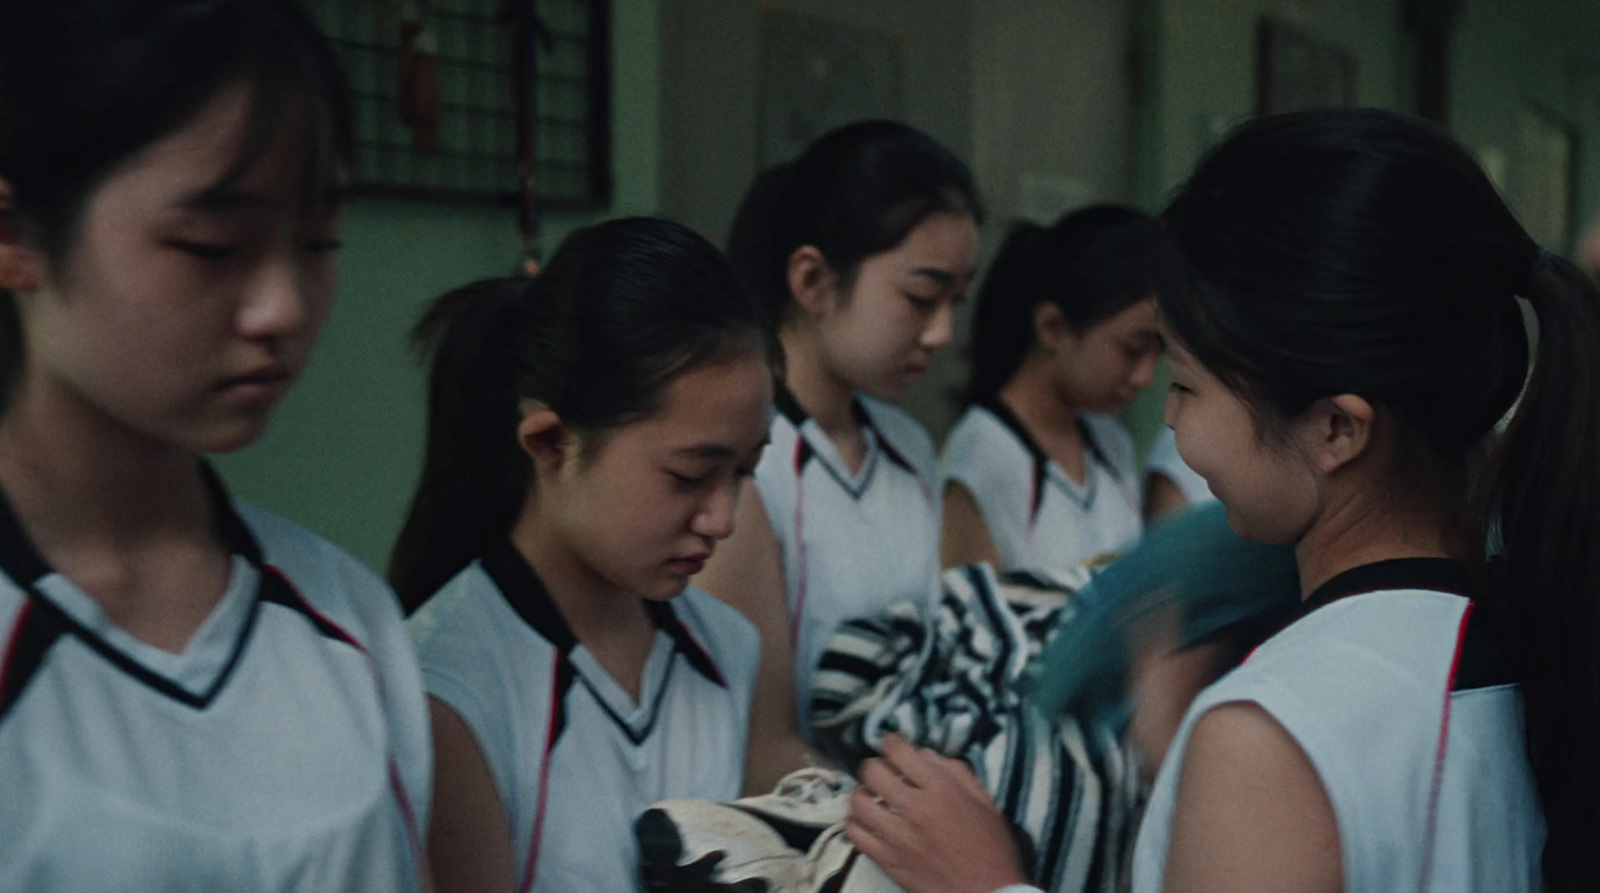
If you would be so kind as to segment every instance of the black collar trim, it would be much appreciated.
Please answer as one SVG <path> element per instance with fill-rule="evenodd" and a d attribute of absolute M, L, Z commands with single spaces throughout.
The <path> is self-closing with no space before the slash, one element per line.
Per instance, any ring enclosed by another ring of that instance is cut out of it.
<path fill-rule="evenodd" d="M 135 660 L 77 621 L 39 589 L 40 582 L 56 572 L 33 545 L 4 492 L 0 490 L 0 570 L 25 591 L 27 602 L 8 654 L 9 668 L 0 681 L 0 717 L 10 710 L 43 663 L 49 649 L 64 636 L 75 637 L 117 669 L 155 691 L 192 709 L 204 710 L 217 698 L 234 672 L 253 634 L 262 601 L 277 603 L 303 614 L 324 634 L 359 648 L 363 647 L 340 631 L 332 634 L 292 590 L 292 586 L 277 569 L 267 566 L 259 542 L 237 513 L 223 483 L 208 463 L 200 464 L 217 534 L 229 551 L 247 559 L 257 571 L 257 585 L 250 610 L 227 659 L 208 688 L 199 694 L 190 692 Z"/>
<path fill-rule="evenodd" d="M 599 691 L 594 686 L 591 681 L 580 672 L 574 674 L 582 686 L 589 691 L 591 699 L 601 710 L 623 733 L 634 747 L 642 745 L 651 735 L 661 715 L 661 705 L 670 686 L 671 676 L 676 666 L 676 662 L 669 662 L 663 674 L 663 678 L 645 715 L 646 719 L 642 727 L 635 729 L 623 717 L 616 713 Z"/>
<path fill-rule="evenodd" d="M 549 641 L 564 658 L 576 648 L 578 640 L 551 597 L 546 586 L 519 551 L 508 541 L 503 541 L 481 558 L 481 564 L 513 610 L 536 632 Z M 727 683 L 714 661 L 679 619 L 670 603 L 644 599 L 646 612 L 654 625 L 669 636 L 675 648 L 693 667 L 710 681 L 726 688 Z"/>
<path fill-rule="evenodd" d="M 1016 438 L 1028 453 L 1036 465 L 1047 465 L 1050 459 L 1046 452 L 1012 409 L 997 397 L 978 406 L 989 413 Z"/>
<path fill-rule="evenodd" d="M 878 458 L 876 454 L 868 455 L 867 466 L 859 473 L 859 480 L 855 485 L 850 481 L 811 445 L 804 435 L 800 434 L 795 466 L 797 476 L 802 474 L 813 459 L 844 492 L 858 502 L 868 490 L 876 474 Z M 890 450 L 884 449 L 884 457 L 889 457 Z M 895 461 L 891 456 L 890 461 Z"/>
<path fill-rule="evenodd" d="M 990 413 L 1017 438 L 1036 464 L 1044 468 L 1052 460 L 1011 407 L 998 397 L 977 405 Z M 1080 414 L 1077 418 L 1077 424 L 1084 441 L 1086 451 L 1107 470 L 1113 480 L 1121 482 L 1122 475 L 1095 438 L 1090 427 Z"/>
<path fill-rule="evenodd" d="M 1495 638 L 1494 608 L 1492 600 L 1482 598 L 1485 587 L 1466 562 L 1442 558 L 1404 558 L 1386 560 L 1356 567 L 1340 573 L 1322 585 L 1306 599 L 1299 614 L 1303 616 L 1344 598 L 1378 591 L 1408 589 L 1441 592 L 1473 600 L 1473 609 L 1463 634 L 1452 691 L 1458 692 L 1514 684 L 1515 678 Z"/>
<path fill-rule="evenodd" d="M 1425 557 L 1390 559 L 1352 568 L 1335 576 L 1320 586 L 1304 602 L 1304 612 L 1308 613 L 1342 598 L 1381 590 L 1414 589 L 1443 592 L 1473 599 L 1480 593 L 1465 562 L 1450 559 Z"/>
<path fill-rule="evenodd" d="M 774 407 L 798 429 L 809 416 L 782 379 L 774 379 Z"/>
<path fill-rule="evenodd" d="M 672 639 L 677 650 L 697 672 L 713 683 L 726 688 L 728 683 L 710 655 L 693 636 L 668 602 L 647 600 L 646 609 L 658 628 L 664 631 Z"/>
<path fill-rule="evenodd" d="M 834 468 L 807 440 L 802 427 L 810 416 L 780 378 L 774 380 L 774 407 L 795 427 L 797 436 L 802 445 L 797 453 L 795 468 L 796 475 L 803 473 L 805 466 L 811 459 L 816 458 L 840 487 L 858 502 L 869 488 L 876 469 L 876 456 L 868 456 L 869 467 L 863 472 L 859 472 L 859 483 L 855 485 L 838 469 Z M 852 399 L 852 413 L 858 424 L 864 428 L 871 429 L 877 441 L 878 449 L 888 461 L 908 472 L 920 482 L 922 478 L 913 464 L 886 436 L 859 399 Z"/>
<path fill-rule="evenodd" d="M 800 403 L 781 378 L 774 378 L 774 407 L 798 429 L 811 417 L 809 413 Z M 860 399 L 852 398 L 851 405 L 851 412 L 858 424 L 878 430 Z"/>
<path fill-rule="evenodd" d="M 555 605 L 542 581 L 523 556 L 508 541 L 502 541 L 481 558 L 481 564 L 509 605 L 528 626 L 552 644 L 558 652 L 564 656 L 571 653 L 578 644 L 577 638 Z"/>

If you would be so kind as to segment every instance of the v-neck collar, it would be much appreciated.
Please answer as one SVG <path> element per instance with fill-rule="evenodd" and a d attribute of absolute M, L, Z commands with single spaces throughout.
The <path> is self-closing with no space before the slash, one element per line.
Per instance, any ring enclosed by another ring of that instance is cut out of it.
<path fill-rule="evenodd" d="M 260 545 L 234 509 L 223 483 L 208 464 L 200 465 L 217 535 L 234 558 L 226 589 L 180 653 L 168 652 L 133 638 L 110 621 L 94 598 L 52 567 L 32 542 L 5 493 L 0 489 L 0 569 L 27 594 L 24 609 L 13 634 L 21 648 L 0 687 L 0 714 L 14 703 L 49 649 L 64 636 L 75 637 L 116 668 L 159 693 L 195 709 L 205 710 L 221 691 L 242 656 L 256 622 L 260 600 L 275 601 L 309 615 L 303 599 L 293 592 L 279 573 L 264 566 Z"/>
<path fill-rule="evenodd" d="M 774 389 L 774 406 L 794 427 L 802 443 L 794 461 L 796 473 L 801 473 L 811 458 L 817 458 L 829 475 L 853 499 L 860 500 L 870 485 L 880 460 L 884 458 L 916 476 L 918 472 L 908 459 L 886 438 L 859 396 L 852 396 L 851 414 L 861 429 L 866 448 L 860 467 L 851 472 L 833 440 L 807 412 L 781 379 L 776 379 Z"/>
<path fill-rule="evenodd" d="M 1095 465 L 1102 466 L 1113 481 L 1121 481 L 1115 466 L 1110 462 L 1081 413 L 1076 416 L 1077 425 L 1083 439 L 1085 451 L 1085 477 L 1081 484 L 1072 480 L 1063 467 L 1050 456 L 1011 407 L 998 397 L 979 404 L 978 408 L 988 413 L 1014 436 L 1028 454 L 1033 466 L 1032 476 L 1034 497 L 1029 520 L 1035 517 L 1042 502 L 1043 484 L 1050 482 L 1085 510 L 1092 508 L 1097 492 Z"/>
<path fill-rule="evenodd" d="M 482 556 L 481 564 L 514 612 L 536 632 L 550 642 L 563 657 L 569 657 L 582 645 L 551 597 L 547 588 L 523 555 L 508 541 L 502 541 Z M 682 654 L 695 669 L 711 681 L 721 685 L 726 684 L 721 673 L 710 656 L 696 640 L 679 618 L 669 602 L 642 598 L 647 615 L 657 630 L 668 637 L 675 651 Z"/>

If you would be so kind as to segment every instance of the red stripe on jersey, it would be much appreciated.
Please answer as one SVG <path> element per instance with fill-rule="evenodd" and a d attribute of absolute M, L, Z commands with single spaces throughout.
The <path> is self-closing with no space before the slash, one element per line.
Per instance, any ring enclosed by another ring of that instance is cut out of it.
<path fill-rule="evenodd" d="M 17 647 L 34 606 L 34 602 L 29 598 L 19 612 L 8 636 L 3 660 L 0 660 L 0 697 L 7 691 Z"/>
<path fill-rule="evenodd" d="M 263 571 L 272 574 L 281 581 L 311 619 L 330 636 L 355 648 L 370 659 L 371 656 L 367 648 L 345 629 L 318 610 L 301 592 L 288 576 L 279 568 L 273 565 L 263 565 Z"/>
<path fill-rule="evenodd" d="M 262 573 L 270 573 L 279 580 L 299 604 L 301 608 L 320 630 L 330 637 L 353 647 L 366 659 L 380 702 L 387 714 L 388 708 L 386 689 L 376 661 L 368 649 L 342 626 L 317 609 L 281 569 L 273 565 L 263 564 Z M 419 871 L 424 863 L 421 831 L 409 796 L 392 750 L 386 748 L 386 762 L 390 783 Z"/>
<path fill-rule="evenodd" d="M 407 835 L 419 871 L 420 873 L 425 862 L 420 829 L 396 762 L 392 754 L 387 759 L 387 767 L 392 790 L 399 805 Z"/>
<path fill-rule="evenodd" d="M 673 622 L 682 638 L 682 642 L 685 649 L 693 649 L 693 653 L 686 654 L 692 665 L 699 665 L 707 671 L 712 681 L 724 687 L 728 685 L 727 681 L 716 662 L 709 652 L 681 620 L 674 616 Z"/>
<path fill-rule="evenodd" d="M 913 476 L 926 502 L 933 504 L 933 494 L 928 482 L 924 480 L 914 464 L 884 436 L 881 430 L 876 428 L 879 445 L 894 463 L 900 465 Z"/>
<path fill-rule="evenodd" d="M 1031 536 L 1035 528 L 1042 500 L 1043 492 L 1048 472 L 1047 458 L 1036 456 L 1033 461 L 1030 486 L 1030 495 L 1028 511 L 1028 529 Z"/>
<path fill-rule="evenodd" d="M 798 568 L 795 606 L 791 627 L 791 648 L 797 647 L 799 633 L 801 628 L 807 589 L 807 567 L 805 541 L 803 530 L 803 501 L 804 489 L 802 474 L 806 458 L 807 444 L 802 436 L 797 439 L 793 460 L 796 486 L 794 522 L 794 536 Z"/>

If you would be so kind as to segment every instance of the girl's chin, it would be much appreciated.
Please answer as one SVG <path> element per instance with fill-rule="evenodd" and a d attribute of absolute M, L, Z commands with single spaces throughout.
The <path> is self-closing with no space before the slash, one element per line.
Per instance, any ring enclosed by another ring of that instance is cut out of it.
<path fill-rule="evenodd" d="M 186 439 L 192 442 L 183 445 L 198 454 L 227 454 L 252 446 L 261 440 L 267 432 L 271 421 L 271 412 L 263 412 L 257 416 L 231 419 L 224 423 L 208 426 L 209 430 L 196 432 L 194 436 Z"/>
<path fill-rule="evenodd" d="M 1118 395 L 1097 401 L 1087 401 L 1083 407 L 1084 411 L 1096 414 L 1108 415 L 1120 412 L 1133 402 L 1133 398 Z"/>
<path fill-rule="evenodd" d="M 673 576 L 654 581 L 648 588 L 642 588 L 638 595 L 646 600 L 662 602 L 669 601 L 682 594 L 690 586 L 688 578 Z"/>
<path fill-rule="evenodd" d="M 884 401 L 895 403 L 900 401 L 912 387 L 913 382 L 901 379 L 893 379 L 856 385 L 856 390 L 860 392 Z"/>

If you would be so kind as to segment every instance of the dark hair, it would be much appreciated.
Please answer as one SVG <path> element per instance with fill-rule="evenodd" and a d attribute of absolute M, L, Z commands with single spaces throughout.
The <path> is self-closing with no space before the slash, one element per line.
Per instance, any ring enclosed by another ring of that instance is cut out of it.
<path fill-rule="evenodd" d="M 1517 411 L 1483 467 L 1474 520 L 1482 543 L 1496 527 L 1504 566 L 1486 602 L 1523 691 L 1527 749 L 1548 826 L 1542 873 L 1551 891 L 1593 890 L 1600 885 L 1593 849 L 1600 825 L 1600 570 L 1600 294 L 1573 264 L 1542 251 L 1524 231 L 1472 157 L 1439 128 L 1394 114 L 1367 109 L 1288 114 L 1246 124 L 1204 160 L 1164 213 L 1182 257 L 1162 283 L 1159 300 L 1170 327 L 1202 364 L 1232 386 L 1265 420 L 1290 420 L 1318 398 L 1354 392 L 1383 407 L 1430 466 L 1445 469 L 1464 493 L 1472 456 L 1523 389 L 1529 354 L 1516 295 L 1526 298 L 1539 317 L 1537 358 Z"/>
<path fill-rule="evenodd" d="M 1014 224 L 989 270 L 976 305 L 972 344 L 973 372 L 968 401 L 979 404 L 993 399 L 1012 377 L 1035 340 L 1034 311 L 1045 300 L 1057 306 L 1072 329 L 1080 333 L 1155 293 L 1160 225 L 1152 216 L 1128 207 L 1104 204 L 1069 213 L 1047 228 L 1026 221 Z"/>
<path fill-rule="evenodd" d="M 669 382 L 687 370 L 755 348 L 773 356 L 758 310 L 725 258 L 714 246 L 682 225 L 659 219 L 629 217 L 572 232 L 537 277 L 486 279 L 438 297 L 414 330 L 415 344 L 431 354 L 426 454 L 420 483 L 389 563 L 389 579 L 407 610 L 413 610 L 512 527 L 534 482 L 531 464 L 516 436 L 524 401 L 534 400 L 556 412 L 592 451 L 607 431 L 658 412 Z"/>
<path fill-rule="evenodd" d="M 0 16 L 0 176 L 11 184 L 20 234 L 36 243 L 54 265 L 68 257 L 88 198 L 109 175 L 143 149 L 187 123 L 218 92 L 235 83 L 250 87 L 251 112 L 237 157 L 212 190 L 225 190 L 243 177 L 287 121 L 298 112 L 304 121 L 308 170 L 304 201 L 316 201 L 332 190 L 351 154 L 350 115 L 344 80 L 332 50 L 307 13 L 293 0 L 48 0 L 44 2 L 7 2 Z M 19 370 L 21 344 L 12 295 L 0 294 L 0 391 L 8 390 Z"/>
<path fill-rule="evenodd" d="M 753 289 L 772 325 L 781 326 L 789 317 L 793 303 L 788 284 L 788 262 L 795 250 L 808 245 L 816 248 L 847 287 L 864 259 L 898 246 L 916 226 L 931 215 L 943 212 L 966 214 L 981 222 L 983 210 L 970 171 L 948 149 L 916 129 L 893 121 L 864 121 L 843 126 L 818 138 L 796 161 L 763 171 L 742 202 L 727 243 L 731 260 Z"/>

